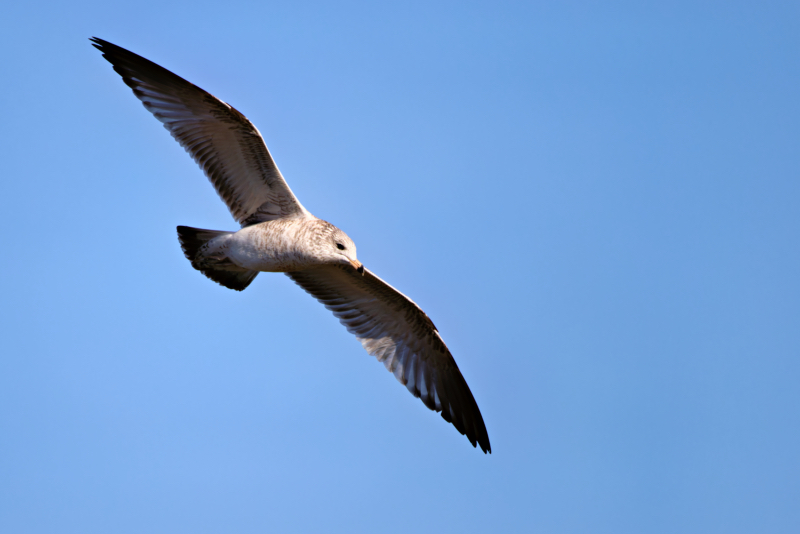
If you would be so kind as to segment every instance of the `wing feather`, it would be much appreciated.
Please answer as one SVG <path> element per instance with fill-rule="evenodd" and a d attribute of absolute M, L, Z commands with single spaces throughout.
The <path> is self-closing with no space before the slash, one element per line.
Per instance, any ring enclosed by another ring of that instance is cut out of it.
<path fill-rule="evenodd" d="M 92 38 L 93 44 L 113 66 L 133 92 L 200 166 L 234 217 L 242 226 L 285 217 L 302 217 L 310 215 L 295 197 L 274 162 L 257 128 L 241 113 L 226 103 L 164 68 L 134 53 L 98 38 Z"/>
<path fill-rule="evenodd" d="M 456 363 L 431 320 L 414 302 L 366 269 L 362 275 L 347 266 L 327 265 L 307 270 L 285 273 L 295 282 L 329 309 L 351 333 L 357 337 L 369 354 L 381 361 L 390 372 L 430 409 L 437 411 L 475 446 L 479 445 L 484 452 L 491 452 L 489 438 L 478 406 Z"/>

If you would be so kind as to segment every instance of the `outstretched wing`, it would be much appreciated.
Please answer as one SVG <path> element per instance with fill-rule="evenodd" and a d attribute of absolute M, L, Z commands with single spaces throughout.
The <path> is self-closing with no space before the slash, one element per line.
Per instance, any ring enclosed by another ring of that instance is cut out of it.
<path fill-rule="evenodd" d="M 311 269 L 286 273 L 290 278 L 334 313 L 347 330 L 357 337 L 369 354 L 382 361 L 388 370 L 430 409 L 441 412 L 442 417 L 468 438 L 473 446 L 479 445 L 484 452 L 491 452 L 489 438 L 478 406 L 456 363 L 431 320 L 414 302 L 366 269 L 363 276 L 349 266 L 327 265 Z"/>
<path fill-rule="evenodd" d="M 99 38 L 92 38 L 93 44 L 113 66 L 133 92 L 201 167 L 236 220 L 243 225 L 286 217 L 301 217 L 309 215 L 291 191 L 274 162 L 258 130 L 243 114 L 221 100 L 160 66 L 138 55 Z"/>

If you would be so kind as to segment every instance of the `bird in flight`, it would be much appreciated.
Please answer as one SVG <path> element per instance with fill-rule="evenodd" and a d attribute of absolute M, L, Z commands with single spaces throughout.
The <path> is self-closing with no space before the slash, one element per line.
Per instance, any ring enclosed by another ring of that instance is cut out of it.
<path fill-rule="evenodd" d="M 143 104 L 162 124 L 202 169 L 242 229 L 235 232 L 207 230 L 182 226 L 176 227 L 183 252 L 194 268 L 222 286 L 239 291 L 244 290 L 260 272 L 282 272 L 326 307 L 359 340 L 368 353 L 381 361 L 390 372 L 430 409 L 436 411 L 485 453 L 492 452 L 487 431 L 476 401 L 451 354 L 430 318 L 410 299 L 365 268 L 357 259 L 355 243 L 341 230 L 309 213 L 294 195 L 273 160 L 258 130 L 245 116 L 225 102 L 149 60 L 97 37 L 90 40 Z"/>

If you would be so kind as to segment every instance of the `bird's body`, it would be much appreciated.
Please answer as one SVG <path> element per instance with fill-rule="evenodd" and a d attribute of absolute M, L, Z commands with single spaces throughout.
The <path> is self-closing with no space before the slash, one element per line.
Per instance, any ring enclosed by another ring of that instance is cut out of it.
<path fill-rule="evenodd" d="M 327 222 L 312 216 L 300 218 L 280 219 L 247 226 L 234 233 L 217 237 L 208 242 L 206 246 L 194 260 L 200 265 L 211 264 L 221 252 L 233 263 L 245 269 L 264 272 L 288 272 L 310 268 L 326 264 L 351 264 L 356 261 L 355 246 L 346 234 L 334 226 Z M 342 243 L 345 248 L 339 251 L 336 242 Z M 332 254 L 334 247 L 337 252 Z"/>
<path fill-rule="evenodd" d="M 209 230 L 178 226 L 178 234 L 182 249 L 194 268 L 225 287 L 241 291 L 248 286 L 259 272 L 282 272 L 331 310 L 344 326 L 357 337 L 369 354 L 374 356 L 429 408 L 437 411 L 485 452 L 491 452 L 487 431 L 477 405 L 453 358 L 431 320 L 414 302 L 366 269 L 357 259 L 355 244 L 345 233 L 331 224 L 315 217 L 301 205 L 280 173 L 255 126 L 234 108 L 155 63 L 101 39 L 93 38 L 93 42 L 149 111 L 154 114 L 202 168 L 242 228 L 234 232 Z"/>

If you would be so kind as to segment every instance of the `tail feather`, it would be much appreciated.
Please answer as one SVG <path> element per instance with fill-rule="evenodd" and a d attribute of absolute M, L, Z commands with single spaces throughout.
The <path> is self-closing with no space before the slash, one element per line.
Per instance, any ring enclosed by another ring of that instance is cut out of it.
<path fill-rule="evenodd" d="M 232 233 L 231 232 L 207 230 L 183 226 L 177 226 L 179 240 L 183 251 L 187 259 L 194 262 L 201 247 L 214 238 Z"/>
<path fill-rule="evenodd" d="M 207 230 L 183 226 L 178 226 L 177 230 L 181 247 L 187 259 L 191 261 L 193 267 L 201 272 L 210 279 L 228 288 L 240 291 L 244 290 L 256 276 L 259 272 L 239 267 L 223 255 L 214 255 L 206 245 L 216 238 L 231 234 L 231 232 Z"/>

